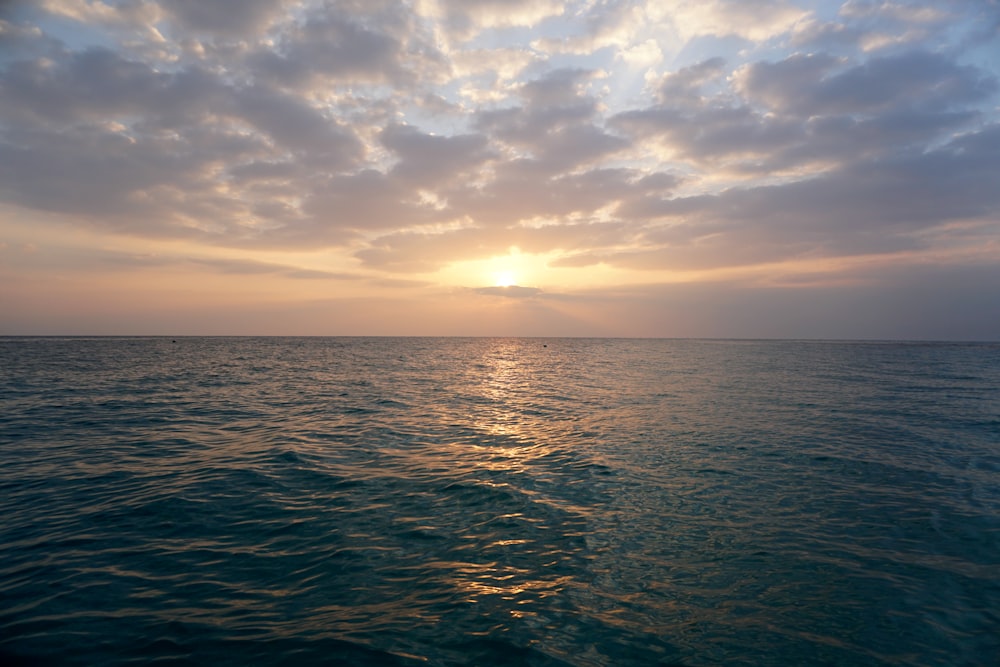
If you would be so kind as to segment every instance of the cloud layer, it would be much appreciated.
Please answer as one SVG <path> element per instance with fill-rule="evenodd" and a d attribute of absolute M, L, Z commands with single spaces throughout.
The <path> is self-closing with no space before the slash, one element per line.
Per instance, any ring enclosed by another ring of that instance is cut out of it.
<path fill-rule="evenodd" d="M 326 253 L 337 260 L 314 275 L 426 280 L 460 263 L 497 257 L 514 247 L 567 276 L 560 288 L 479 289 L 472 294 L 529 297 L 568 290 L 575 271 L 616 271 L 634 285 L 739 278 L 757 285 L 792 285 L 801 271 L 835 282 L 875 280 L 850 273 L 862 260 L 887 272 L 922 266 L 997 266 L 1000 211 L 1000 88 L 996 50 L 1000 10 L 995 2 L 914 3 L 888 0 L 849 0 L 837 6 L 777 0 L 690 2 L 487 0 L 373 0 L 46 0 L 0 6 L 0 203 L 48 226 L 155 243 L 185 244 L 186 252 L 229 259 L 191 260 L 200 266 L 292 275 L 258 253 Z"/>

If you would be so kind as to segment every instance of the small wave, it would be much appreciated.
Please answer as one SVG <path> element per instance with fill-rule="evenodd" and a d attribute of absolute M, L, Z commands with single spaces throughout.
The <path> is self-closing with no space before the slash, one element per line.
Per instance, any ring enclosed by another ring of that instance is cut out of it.
<path fill-rule="evenodd" d="M 16 664 L 273 664 L 418 665 L 511 664 L 602 666 L 668 664 L 987 664 L 998 652 L 1000 597 L 996 433 L 1000 360 L 997 347 L 740 341 L 576 341 L 461 340 L 187 339 L 167 356 L 153 339 L 83 339 L 0 344 L 0 396 L 5 400 L 0 453 L 0 657 Z"/>

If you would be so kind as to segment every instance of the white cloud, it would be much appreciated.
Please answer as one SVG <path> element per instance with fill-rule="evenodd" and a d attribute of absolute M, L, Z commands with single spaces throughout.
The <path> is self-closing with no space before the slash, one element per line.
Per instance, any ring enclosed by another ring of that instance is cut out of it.
<path fill-rule="evenodd" d="M 416 4 L 420 14 L 437 20 L 452 40 L 464 41 L 487 29 L 523 26 L 533 26 L 543 19 L 561 15 L 565 8 L 565 3 L 554 0 L 419 0 Z"/>
<path fill-rule="evenodd" d="M 648 3 L 646 11 L 655 22 L 670 21 L 682 40 L 686 41 L 702 35 L 735 36 L 756 42 L 763 41 L 788 32 L 800 21 L 808 17 L 810 12 L 790 2 L 779 0 L 705 0 L 696 2 L 685 0 L 672 0 L 668 2 Z"/>
<path fill-rule="evenodd" d="M 647 40 L 619 52 L 618 57 L 625 62 L 631 67 L 638 68 L 656 67 L 663 61 L 664 55 L 657 41 L 653 39 L 647 39 Z"/>

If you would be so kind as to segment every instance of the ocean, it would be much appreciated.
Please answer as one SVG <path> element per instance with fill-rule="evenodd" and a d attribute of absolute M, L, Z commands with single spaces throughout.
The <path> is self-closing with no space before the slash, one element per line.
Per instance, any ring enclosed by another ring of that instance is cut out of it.
<path fill-rule="evenodd" d="M 671 665 L 1000 665 L 1000 344 L 861 342 L 498 338 L 100 338 L 0 338 L 0 665 L 456 665 L 617 666 Z"/>

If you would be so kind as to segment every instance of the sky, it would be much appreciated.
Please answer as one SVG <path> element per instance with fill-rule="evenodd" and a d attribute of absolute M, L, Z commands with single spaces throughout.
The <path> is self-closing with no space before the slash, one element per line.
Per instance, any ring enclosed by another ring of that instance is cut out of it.
<path fill-rule="evenodd" d="M 395 0 L 0 0 L 0 335 L 418 335 L 1000 340 L 1000 2 L 996 0 L 883 1 L 725 0 Z"/>

